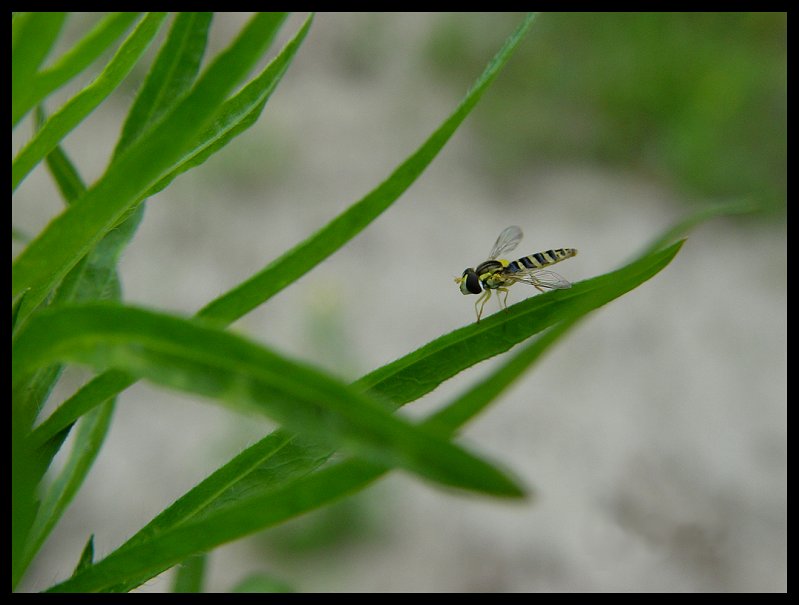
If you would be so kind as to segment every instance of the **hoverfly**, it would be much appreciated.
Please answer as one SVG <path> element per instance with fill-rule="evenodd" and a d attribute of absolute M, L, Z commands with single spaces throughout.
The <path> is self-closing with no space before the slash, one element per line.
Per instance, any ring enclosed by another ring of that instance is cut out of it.
<path fill-rule="evenodd" d="M 482 293 L 474 305 L 478 323 L 485 304 L 491 295 L 491 290 L 497 290 L 504 293 L 504 307 L 507 308 L 508 287 L 516 283 L 526 283 L 533 286 L 543 293 L 543 288 L 556 289 L 571 288 L 571 283 L 558 274 L 543 268 L 577 255 L 577 250 L 572 248 L 564 248 L 545 251 L 526 256 L 512 262 L 498 257 L 514 250 L 524 235 L 518 226 L 510 226 L 501 232 L 494 245 L 487 260 L 474 268 L 464 269 L 462 276 L 455 279 L 464 295 Z"/>

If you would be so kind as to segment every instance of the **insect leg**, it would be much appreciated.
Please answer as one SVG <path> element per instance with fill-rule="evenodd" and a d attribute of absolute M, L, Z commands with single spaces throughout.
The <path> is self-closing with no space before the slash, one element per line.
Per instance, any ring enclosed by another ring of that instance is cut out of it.
<path fill-rule="evenodd" d="M 496 289 L 499 291 L 504 293 L 504 301 L 502 306 L 506 309 L 507 309 L 507 300 L 509 292 L 508 288 L 501 287 Z M 499 296 L 498 294 L 498 298 L 499 300 Z"/>
<path fill-rule="evenodd" d="M 477 322 L 479 323 L 485 304 L 490 297 L 491 293 L 490 289 L 486 288 L 477 300 L 475 304 L 475 308 L 477 315 Z M 478 312 L 477 308 L 477 304 L 480 304 L 480 308 Z"/>

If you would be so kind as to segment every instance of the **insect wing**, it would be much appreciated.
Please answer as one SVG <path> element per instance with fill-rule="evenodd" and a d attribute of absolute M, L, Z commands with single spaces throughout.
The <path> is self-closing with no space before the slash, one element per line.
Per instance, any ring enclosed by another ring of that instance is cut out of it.
<path fill-rule="evenodd" d="M 523 237 L 522 230 L 517 226 L 510 226 L 503 230 L 497 239 L 489 255 L 488 260 L 494 260 L 515 249 Z"/>
<path fill-rule="evenodd" d="M 552 271 L 539 269 L 529 269 L 524 271 L 508 274 L 503 274 L 503 278 L 521 283 L 526 283 L 538 288 L 561 289 L 568 289 L 573 285 L 560 275 Z"/>

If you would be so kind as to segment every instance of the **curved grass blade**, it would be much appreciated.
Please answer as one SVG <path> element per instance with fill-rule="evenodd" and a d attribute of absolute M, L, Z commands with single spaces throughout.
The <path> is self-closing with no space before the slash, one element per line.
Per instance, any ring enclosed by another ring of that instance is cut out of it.
<path fill-rule="evenodd" d="M 123 44 L 99 77 L 76 95 L 51 117 L 42 129 L 24 146 L 12 163 L 12 193 L 29 172 L 73 129 L 81 122 L 109 95 L 114 91 L 137 62 L 157 33 L 167 13 L 152 13 L 145 16 L 133 32 Z"/>
<path fill-rule="evenodd" d="M 531 298 L 511 307 L 508 311 L 488 318 L 483 322 L 453 332 L 365 376 L 353 385 L 368 392 L 397 398 L 392 401 L 397 407 L 425 394 L 458 371 L 506 350 L 518 342 L 564 318 L 552 313 L 552 309 L 541 315 L 542 301 L 548 294 Z M 579 298 L 590 301 L 583 303 L 594 309 L 622 294 L 653 275 L 667 264 L 681 246 L 679 242 L 655 255 L 642 258 L 618 271 L 574 286 L 586 294 Z M 38 446 L 105 397 L 132 384 L 136 380 L 120 372 L 108 375 L 102 375 L 89 385 L 97 384 L 98 396 L 88 392 L 77 394 L 73 401 L 66 402 L 46 421 L 32 433 L 32 439 Z M 485 327 L 489 321 L 503 324 L 503 329 L 496 332 L 497 339 L 486 337 Z M 567 301 L 561 303 L 559 313 L 578 312 L 583 305 Z M 524 323 L 514 321 L 518 314 L 526 315 L 529 320 Z M 451 365 L 448 360 L 453 351 L 461 351 Z M 200 509 L 208 503 L 204 501 L 189 508 Z M 416 371 L 422 382 L 417 386 L 414 379 Z"/>
<path fill-rule="evenodd" d="M 19 122 L 33 107 L 90 65 L 112 44 L 121 36 L 139 16 L 139 13 L 113 13 L 101 19 L 88 34 L 47 69 L 39 72 L 33 80 L 30 95 L 17 100 L 15 94 L 12 110 L 12 126 L 16 126 Z"/>
<path fill-rule="evenodd" d="M 18 388 L 28 374 L 51 363 L 70 361 L 87 364 L 97 369 L 117 368 L 168 387 L 191 392 L 263 413 L 291 429 L 309 436 L 330 447 L 342 447 L 369 459 L 381 460 L 449 485 L 500 495 L 518 496 L 522 493 L 510 479 L 487 463 L 449 442 L 420 429 L 392 414 L 378 403 L 326 375 L 307 366 L 289 360 L 233 334 L 200 323 L 129 307 L 100 303 L 72 307 L 66 306 L 38 313 L 15 338 L 12 353 L 12 389 Z"/>
<path fill-rule="evenodd" d="M 17 258 L 12 269 L 12 296 L 26 288 L 32 288 L 20 311 L 20 321 L 30 314 L 72 267 L 110 230 L 135 209 L 148 189 L 168 171 L 188 149 L 191 143 L 213 118 L 227 97 L 265 50 L 280 16 L 257 14 L 250 21 L 229 48 L 219 55 L 201 77 L 195 87 L 161 121 L 112 162 L 104 175 L 81 199 L 52 221 L 48 226 Z"/>
<path fill-rule="evenodd" d="M 473 108 L 510 57 L 531 25 L 535 15 L 527 15 L 517 30 L 512 34 L 456 109 L 426 141 L 419 149 L 406 160 L 381 184 L 316 233 L 270 263 L 261 271 L 227 293 L 211 302 L 198 312 L 198 316 L 225 324 L 233 321 L 260 305 L 289 284 L 294 282 L 340 248 L 360 232 L 404 193 L 432 161 Z M 286 266 L 293 268 L 290 272 L 285 271 Z"/>
<path fill-rule="evenodd" d="M 242 500 L 264 492 L 266 486 L 281 485 L 302 476 L 319 467 L 330 458 L 331 449 L 308 441 L 303 442 L 296 436 L 281 430 L 276 430 L 254 445 L 249 447 L 173 503 L 120 547 L 117 551 L 152 540 L 161 533 L 189 521 L 208 517 L 222 510 L 240 505 Z M 167 559 L 158 563 L 157 571 L 146 577 L 134 577 L 103 589 L 112 592 L 127 592 L 151 577 L 171 567 L 173 563 Z"/>

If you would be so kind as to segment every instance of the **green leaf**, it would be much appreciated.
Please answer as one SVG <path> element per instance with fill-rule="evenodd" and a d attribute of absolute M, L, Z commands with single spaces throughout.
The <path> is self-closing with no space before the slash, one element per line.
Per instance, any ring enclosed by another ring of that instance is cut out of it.
<path fill-rule="evenodd" d="M 227 50 L 221 53 L 201 77 L 196 86 L 153 128 L 113 161 L 104 175 L 81 199 L 52 221 L 48 226 L 16 259 L 12 268 L 12 296 L 26 288 L 32 288 L 20 311 L 20 322 L 29 315 L 73 266 L 109 231 L 134 210 L 148 189 L 182 157 L 196 137 L 214 117 L 228 95 L 260 56 L 271 38 L 275 27 L 282 20 L 279 16 L 256 14 Z"/>
<path fill-rule="evenodd" d="M 307 441 L 303 443 L 298 437 L 281 430 L 276 430 L 254 445 L 249 447 L 182 496 L 116 550 L 124 549 L 151 540 L 160 533 L 193 519 L 202 518 L 224 508 L 235 506 L 244 498 L 304 475 L 317 468 L 330 458 L 331 449 Z M 104 589 L 112 592 L 126 592 L 134 588 L 147 578 L 136 576 Z M 172 562 L 161 560 L 161 567 L 151 569 L 152 577 L 172 566 Z"/>
<path fill-rule="evenodd" d="M 13 298 L 12 303 L 12 334 L 17 324 L 17 321 L 19 309 L 24 298 L 26 296 L 27 290 L 23 290 L 20 294 Z"/>
<path fill-rule="evenodd" d="M 73 576 L 79 572 L 89 567 L 93 564 L 94 556 L 94 534 L 92 534 L 87 542 L 86 546 L 85 546 L 75 570 Z"/>
<path fill-rule="evenodd" d="M 64 467 L 56 478 L 44 491 L 28 540 L 22 562 L 24 569 L 28 566 L 79 489 L 97 456 L 106 436 L 114 409 L 114 399 L 105 404 L 95 408 L 79 421 L 72 450 Z"/>
<path fill-rule="evenodd" d="M 256 307 L 312 269 L 358 234 L 404 193 L 432 161 L 473 108 L 509 58 L 533 22 L 534 15 L 527 15 L 522 23 L 497 54 L 456 109 L 426 141 L 420 148 L 405 161 L 382 183 L 363 198 L 316 233 L 269 264 L 261 271 L 227 293 L 213 301 L 199 311 L 198 316 L 227 324 L 242 316 Z M 286 267 L 291 267 L 291 271 L 286 271 Z"/>
<path fill-rule="evenodd" d="M 203 163 L 212 155 L 227 145 L 230 141 L 255 123 L 269 98 L 289 66 L 309 30 L 313 16 L 309 16 L 293 38 L 289 40 L 279 54 L 265 67 L 263 71 L 238 93 L 223 104 L 209 128 L 202 132 L 189 151 L 147 192 L 145 196 L 151 196 L 165 188 L 178 176 L 184 172 Z"/>
<path fill-rule="evenodd" d="M 36 510 L 35 488 L 41 475 L 26 439 L 29 426 L 24 415 L 19 413 L 12 406 L 12 454 L 11 459 L 12 499 L 12 591 L 26 569 L 22 562 L 31 526 L 33 522 Z"/>
<path fill-rule="evenodd" d="M 116 156 L 155 123 L 170 109 L 175 106 L 180 99 L 193 85 L 206 49 L 208 32 L 212 19 L 212 13 L 181 13 L 176 16 L 168 36 L 150 70 L 128 114 L 119 140 L 113 155 Z"/>
<path fill-rule="evenodd" d="M 12 163 L 12 193 L 29 172 L 73 129 L 89 115 L 109 95 L 114 91 L 137 62 L 157 33 L 167 13 L 151 13 L 144 18 L 120 48 L 99 77 L 75 96 L 50 118 L 43 128 L 24 146 Z"/>
<path fill-rule="evenodd" d="M 33 99 L 37 71 L 55 43 L 63 25 L 66 13 L 51 13 L 37 12 L 35 13 L 18 13 L 13 15 L 12 28 L 12 127 L 19 121 L 14 117 L 23 115 L 26 107 L 30 108 L 34 103 L 29 100 Z"/>
<path fill-rule="evenodd" d="M 40 447 L 51 439 L 61 431 L 67 429 L 82 416 L 107 400 L 115 396 L 129 386 L 135 383 L 137 379 L 124 372 L 113 370 L 109 370 L 93 378 L 57 408 L 48 419 L 30 433 L 30 442 L 32 447 L 36 448 Z"/>
<path fill-rule="evenodd" d="M 32 376 L 25 387 L 19 390 L 20 396 L 15 402 L 15 409 L 17 413 L 23 413 L 31 424 L 45 403 L 56 382 L 61 374 L 61 365 L 56 365 L 38 371 Z M 78 197 L 85 189 L 81 179 L 66 156 L 60 148 L 56 148 L 50 155 L 55 156 L 51 162 L 48 155 L 48 164 L 60 189 Z M 44 116 L 40 109 L 37 113 L 37 122 L 42 123 Z M 65 427 L 61 427 L 49 435 L 44 441 L 48 440 Z M 71 293 L 67 291 L 61 297 L 62 301 L 67 299 Z M 67 198 L 66 200 L 69 204 L 74 198 Z"/>
<path fill-rule="evenodd" d="M 63 198 L 68 205 L 77 200 L 86 190 L 85 184 L 73 164 L 66 155 L 60 145 L 57 145 L 46 157 L 47 166 Z M 36 119 L 37 127 L 41 128 L 46 121 L 46 116 L 43 108 L 39 106 L 36 111 Z"/>
<path fill-rule="evenodd" d="M 499 495 L 518 496 L 522 493 L 514 483 L 493 467 L 456 446 L 393 415 L 379 404 L 330 377 L 307 366 L 286 359 L 238 336 L 193 320 L 187 320 L 134 308 L 102 303 L 88 303 L 80 306 L 64 306 L 38 313 L 16 337 L 12 353 L 12 389 L 24 383 L 27 375 L 48 364 L 67 361 L 88 364 L 99 370 L 115 368 L 146 378 L 156 383 L 260 411 L 291 429 L 310 436 L 331 447 L 339 446 L 363 456 L 401 467 L 446 484 Z"/>
<path fill-rule="evenodd" d="M 177 572 L 175 576 L 172 593 L 199 593 L 203 592 L 202 588 L 207 559 L 206 554 L 200 554 L 189 557 L 177 567 Z"/>
<path fill-rule="evenodd" d="M 29 95 L 19 97 L 14 95 L 12 105 L 12 125 L 16 126 L 21 119 L 37 104 L 74 77 L 95 61 L 102 53 L 122 35 L 139 16 L 139 13 L 112 13 L 103 18 L 87 35 L 47 69 L 39 72 L 33 80 Z"/>
<path fill-rule="evenodd" d="M 445 434 L 454 433 L 494 401 L 554 344 L 564 336 L 585 314 L 577 311 L 572 317 L 559 322 L 539 336 L 519 351 L 505 360 L 502 364 L 469 390 L 433 414 L 425 420 L 425 425 L 433 427 Z"/>

